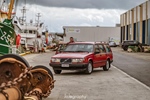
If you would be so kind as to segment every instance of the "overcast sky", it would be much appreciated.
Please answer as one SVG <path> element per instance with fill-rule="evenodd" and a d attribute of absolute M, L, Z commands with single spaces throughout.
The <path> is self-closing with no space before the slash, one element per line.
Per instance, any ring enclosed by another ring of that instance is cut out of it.
<path fill-rule="evenodd" d="M 41 14 L 40 21 L 44 23 L 47 27 L 50 33 L 51 32 L 63 32 L 62 26 L 115 26 L 115 24 L 120 23 L 120 14 L 121 14 L 134 7 L 146 1 L 147 0 L 18 0 L 19 2 L 17 10 L 17 16 L 20 17 L 21 15 L 21 10 L 20 12 L 21 7 L 26 6 L 27 10 L 26 17 L 29 22 L 30 19 L 35 20 L 36 18 L 36 14 L 39 13 Z"/>

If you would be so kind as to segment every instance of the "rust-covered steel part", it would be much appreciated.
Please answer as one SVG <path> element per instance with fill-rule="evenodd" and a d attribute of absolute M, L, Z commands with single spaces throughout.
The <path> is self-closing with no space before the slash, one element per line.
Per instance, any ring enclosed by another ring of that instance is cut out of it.
<path fill-rule="evenodd" d="M 50 95 L 51 91 L 54 87 L 54 84 L 55 80 L 54 80 L 52 72 L 46 67 L 42 65 L 38 65 L 36 66 L 31 69 L 31 72 L 33 76 L 32 82 L 31 80 L 32 87 L 30 91 L 30 92 L 27 93 L 26 96 L 33 95 L 33 94 L 40 98 L 46 98 Z M 39 92 L 33 89 L 38 88 L 42 90 L 42 93 Z"/>
<path fill-rule="evenodd" d="M 39 100 L 40 100 L 49 96 L 51 92 L 51 91 L 54 87 L 54 83 L 55 81 L 52 74 L 51 70 L 46 67 L 42 65 L 38 65 L 34 67 L 33 68 L 29 66 L 28 62 L 22 57 L 18 55 L 12 54 L 6 54 L 8 55 L 1 56 L 0 59 L 0 93 L 4 92 L 2 91 L 8 88 L 17 88 L 20 99 L 22 99 L 25 97 L 23 96 L 29 97 L 33 95 L 37 96 Z M 36 90 L 34 90 L 38 88 L 43 92 L 40 92 Z"/>

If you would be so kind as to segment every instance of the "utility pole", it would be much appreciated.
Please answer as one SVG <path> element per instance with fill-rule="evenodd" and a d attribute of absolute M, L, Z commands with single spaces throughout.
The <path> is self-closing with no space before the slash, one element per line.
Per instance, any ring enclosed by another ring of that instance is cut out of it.
<path fill-rule="evenodd" d="M 1 10 L 3 5 L 5 2 L 5 0 L 2 0 L 0 3 L 0 10 Z"/>
<path fill-rule="evenodd" d="M 26 12 L 27 8 L 26 10 L 25 5 L 22 10 L 21 8 L 22 15 L 21 19 L 19 20 L 21 20 L 21 24 L 25 24 L 23 23 L 26 22 Z"/>
<path fill-rule="evenodd" d="M 41 14 L 39 13 L 37 13 L 36 18 L 37 16 L 37 20 L 35 21 L 37 21 L 37 25 L 39 25 Z"/>
<path fill-rule="evenodd" d="M 8 14 L 8 19 L 11 19 L 12 12 L 14 4 L 14 0 L 11 0 L 10 2 Z"/>

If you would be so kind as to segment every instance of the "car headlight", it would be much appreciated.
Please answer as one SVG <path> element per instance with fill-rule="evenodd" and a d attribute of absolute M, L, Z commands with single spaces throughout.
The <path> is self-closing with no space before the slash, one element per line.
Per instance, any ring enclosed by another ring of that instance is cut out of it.
<path fill-rule="evenodd" d="M 56 58 L 52 58 L 51 61 L 54 62 L 60 62 L 60 59 Z"/>
<path fill-rule="evenodd" d="M 84 59 L 83 58 L 80 58 L 76 59 L 72 59 L 72 62 L 83 62 Z"/>

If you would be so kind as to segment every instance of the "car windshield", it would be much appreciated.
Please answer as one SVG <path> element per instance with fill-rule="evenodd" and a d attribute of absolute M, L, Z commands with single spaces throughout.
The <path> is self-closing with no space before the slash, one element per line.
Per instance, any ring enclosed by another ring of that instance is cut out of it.
<path fill-rule="evenodd" d="M 64 51 L 65 52 L 92 52 L 93 50 L 93 45 L 91 44 L 72 44 L 68 45 Z"/>

